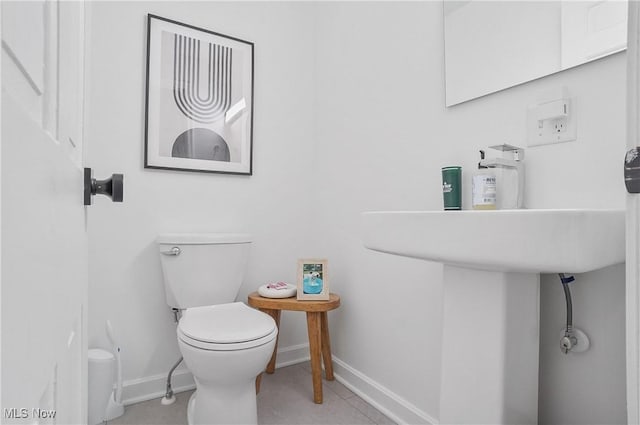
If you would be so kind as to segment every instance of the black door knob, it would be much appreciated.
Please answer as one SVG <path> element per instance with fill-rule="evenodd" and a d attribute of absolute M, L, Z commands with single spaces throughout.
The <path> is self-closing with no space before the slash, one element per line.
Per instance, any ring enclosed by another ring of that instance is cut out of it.
<path fill-rule="evenodd" d="M 99 194 L 107 196 L 111 198 L 113 202 L 123 202 L 123 174 L 112 174 L 111 177 L 104 180 L 98 180 L 93 178 L 91 168 L 84 168 L 84 205 L 92 205 L 92 196 Z"/>

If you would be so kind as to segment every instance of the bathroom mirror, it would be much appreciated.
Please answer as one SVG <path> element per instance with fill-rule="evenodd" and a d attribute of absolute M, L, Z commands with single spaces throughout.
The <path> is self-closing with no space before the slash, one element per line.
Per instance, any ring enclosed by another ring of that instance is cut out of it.
<path fill-rule="evenodd" d="M 444 0 L 444 26 L 446 81 L 446 106 L 451 106 L 589 62 L 626 49 L 627 25 L 627 2 L 619 0 L 581 1 L 526 1 Z"/>

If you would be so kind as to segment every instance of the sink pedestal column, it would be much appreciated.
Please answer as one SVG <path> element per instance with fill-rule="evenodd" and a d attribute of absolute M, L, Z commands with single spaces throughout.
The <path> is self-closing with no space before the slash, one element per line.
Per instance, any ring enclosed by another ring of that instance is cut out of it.
<path fill-rule="evenodd" d="M 444 265 L 443 342 L 440 413 L 440 424 L 537 424 L 538 398 L 539 311 L 539 273 L 510 273 L 476 270 Z"/>

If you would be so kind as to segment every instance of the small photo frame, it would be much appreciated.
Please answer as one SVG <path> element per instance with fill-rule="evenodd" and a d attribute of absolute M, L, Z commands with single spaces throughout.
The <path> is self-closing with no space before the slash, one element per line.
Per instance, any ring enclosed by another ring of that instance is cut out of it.
<path fill-rule="evenodd" d="M 147 20 L 147 80 L 146 93 L 145 168 L 200 172 L 252 175 L 253 105 L 253 70 L 254 46 L 251 42 L 155 15 L 149 14 Z"/>
<path fill-rule="evenodd" d="M 299 259 L 297 273 L 297 300 L 329 300 L 328 273 L 328 259 Z"/>

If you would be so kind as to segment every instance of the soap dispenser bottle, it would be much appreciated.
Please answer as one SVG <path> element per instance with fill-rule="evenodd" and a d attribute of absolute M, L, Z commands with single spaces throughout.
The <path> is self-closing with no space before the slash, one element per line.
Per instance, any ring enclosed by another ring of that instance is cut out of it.
<path fill-rule="evenodd" d="M 478 170 L 472 175 L 472 209 L 477 210 L 495 210 L 497 203 L 496 177 L 494 172 L 489 167 L 482 165 L 480 161 L 478 164 Z M 485 157 L 485 152 L 480 149 L 480 156 L 481 162 Z"/>

